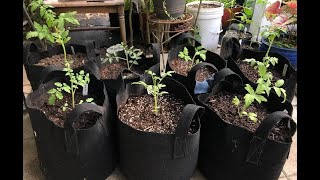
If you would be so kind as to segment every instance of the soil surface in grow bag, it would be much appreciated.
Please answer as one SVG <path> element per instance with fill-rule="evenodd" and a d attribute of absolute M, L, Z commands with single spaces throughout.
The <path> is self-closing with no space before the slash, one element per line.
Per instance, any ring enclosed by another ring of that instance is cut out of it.
<path fill-rule="evenodd" d="M 34 65 L 41 66 L 48 67 L 46 66 L 52 65 L 60 67 L 64 67 L 64 54 L 60 54 L 58 55 L 54 55 L 51 57 L 49 57 L 42 59 L 36 64 Z M 77 52 L 78 53 L 72 54 L 67 54 L 67 59 L 69 62 L 72 61 L 71 66 L 72 70 L 73 69 L 83 66 L 86 58 L 86 54 Z"/>
<path fill-rule="evenodd" d="M 259 75 L 258 70 L 254 69 L 254 67 L 252 66 L 250 66 L 250 64 L 241 60 L 236 62 L 240 69 L 243 73 L 250 81 L 255 82 L 259 79 Z M 271 67 L 272 65 L 267 69 L 272 73 L 273 77 L 271 81 L 273 83 L 280 79 L 283 79 L 282 75 L 278 72 L 272 67 Z"/>
<path fill-rule="evenodd" d="M 266 111 L 266 109 L 262 106 L 255 102 L 245 111 L 250 112 L 255 112 L 258 119 L 256 123 L 252 121 L 245 116 L 244 115 L 241 119 L 238 114 L 238 110 L 236 106 L 232 104 L 232 100 L 236 95 L 241 101 L 244 95 L 238 94 L 233 94 L 223 91 L 225 92 L 220 92 L 213 96 L 209 98 L 208 103 L 209 107 L 214 111 L 226 122 L 234 125 L 240 127 L 247 129 L 252 132 L 256 131 L 260 124 L 270 113 Z M 290 142 L 291 137 L 289 132 L 291 132 L 285 123 L 280 123 L 272 129 L 270 133 L 268 138 L 272 140 L 283 142 Z M 241 108 L 242 106 L 244 104 L 241 104 Z"/>
<path fill-rule="evenodd" d="M 172 60 L 172 62 L 169 61 L 170 64 L 172 68 L 176 73 L 180 75 L 187 76 L 189 71 L 191 70 L 192 66 L 192 62 L 190 61 L 184 61 L 179 58 L 177 59 Z M 209 78 L 215 71 L 214 69 L 210 67 L 204 66 L 199 69 L 196 74 L 196 81 L 200 81 L 200 82 L 205 80 Z"/>
<path fill-rule="evenodd" d="M 64 127 L 64 123 L 68 115 L 72 110 L 69 108 L 66 109 L 66 111 L 63 111 L 62 108 L 65 102 L 68 102 L 68 107 L 72 107 L 71 103 L 72 99 L 71 95 L 63 92 L 63 99 L 61 100 L 56 100 L 55 104 L 53 105 L 49 105 L 47 99 L 38 99 L 42 102 L 46 102 L 41 108 L 41 110 L 45 113 L 49 120 L 53 121 L 53 123 L 59 127 Z M 102 115 L 98 113 L 93 111 L 88 111 L 80 115 L 78 119 L 74 121 L 73 126 L 76 129 L 84 129 L 92 127 L 96 122 L 96 120 Z M 80 92 L 76 92 L 75 95 L 75 101 L 77 105 L 82 99 L 85 103 L 85 99 Z M 43 96 L 40 98 L 46 98 L 49 96 Z"/>
<path fill-rule="evenodd" d="M 122 71 L 122 70 L 127 68 L 127 64 L 125 61 L 121 60 L 119 60 L 119 62 L 114 63 L 110 64 L 106 63 L 101 65 L 100 72 L 102 80 L 103 79 L 117 79 L 118 77 Z M 137 75 L 130 73 L 123 73 L 124 80 L 125 79 L 133 79 L 138 77 Z M 143 72 L 143 71 L 136 67 L 133 66 L 132 65 L 131 70 L 139 74 L 142 74 Z"/>
<path fill-rule="evenodd" d="M 154 103 L 153 96 L 145 94 L 141 96 L 134 96 L 129 98 L 126 104 L 120 106 L 119 115 L 119 119 L 124 123 L 134 128 L 135 129 L 140 130 L 146 132 L 152 132 L 170 134 L 174 134 L 180 117 L 182 115 L 182 111 L 185 105 L 181 100 L 177 99 L 172 96 L 168 95 L 164 95 L 159 97 L 158 104 L 161 108 L 158 116 L 153 113 Z M 190 134 L 195 132 L 196 130 L 195 122 L 191 122 L 191 127 L 188 132 Z"/>

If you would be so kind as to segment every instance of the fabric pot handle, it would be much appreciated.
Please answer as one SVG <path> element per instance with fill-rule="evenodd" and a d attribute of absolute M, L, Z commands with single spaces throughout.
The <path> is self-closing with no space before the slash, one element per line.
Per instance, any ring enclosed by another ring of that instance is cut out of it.
<path fill-rule="evenodd" d="M 174 144 L 173 159 L 180 158 L 187 156 L 188 152 L 187 151 L 187 141 L 188 131 L 190 127 L 191 123 L 194 118 L 195 115 L 198 114 L 198 117 L 201 118 L 204 112 L 204 107 L 192 104 L 187 104 L 184 108 L 182 112 L 182 114 L 179 120 L 176 130 Z"/>
<path fill-rule="evenodd" d="M 89 61 L 91 60 L 95 61 L 96 56 L 94 51 L 95 47 L 95 42 L 92 40 L 85 40 L 85 44 L 87 57 Z"/>
<path fill-rule="evenodd" d="M 29 56 L 29 54 L 31 47 L 32 46 L 36 48 L 38 48 L 34 42 L 30 41 L 24 41 L 23 44 L 23 63 L 26 64 Z"/>
<path fill-rule="evenodd" d="M 175 40 L 177 41 L 172 41 L 172 45 L 170 45 L 174 48 L 175 48 L 183 42 L 183 40 L 188 39 L 194 40 L 197 44 L 201 45 L 201 44 L 194 36 L 189 33 L 183 33 Z"/>
<path fill-rule="evenodd" d="M 94 58 L 90 60 L 85 63 L 85 68 L 89 70 L 90 73 L 94 76 L 95 76 L 96 79 L 100 80 L 101 78 L 100 70 L 98 66 L 95 62 L 95 59 Z"/>
<path fill-rule="evenodd" d="M 49 78 L 52 73 L 58 73 L 57 75 L 58 77 L 63 77 L 65 76 L 65 72 L 64 72 L 62 67 L 52 66 L 54 65 L 50 65 L 48 66 L 41 71 L 40 75 L 41 79 L 40 78 L 40 83 L 45 83 L 51 80 L 53 78 Z M 60 75 L 61 73 L 61 76 Z"/>
<path fill-rule="evenodd" d="M 259 164 L 261 156 L 263 152 L 264 146 L 268 138 L 268 136 L 270 132 L 273 128 L 276 125 L 281 121 L 288 118 L 289 124 L 289 128 L 291 128 L 291 135 L 293 135 L 295 131 L 296 127 L 291 124 L 290 123 L 292 119 L 286 112 L 282 111 L 277 111 L 268 115 L 261 123 L 250 142 L 249 150 L 246 159 L 247 162 L 254 164 Z"/>
<path fill-rule="evenodd" d="M 152 48 L 153 58 L 155 58 L 157 63 L 161 62 L 160 61 L 160 45 L 156 43 L 151 43 L 149 44 L 144 48 L 147 49 L 151 47 Z"/>
<path fill-rule="evenodd" d="M 89 103 L 82 103 L 84 104 L 77 105 L 69 115 L 67 118 L 67 119 L 64 124 L 65 134 L 65 143 L 67 152 L 69 152 L 77 156 L 79 155 L 79 150 L 78 141 L 77 132 L 72 126 L 73 122 L 77 119 L 79 118 L 79 116 L 85 112 L 90 110 L 102 114 L 103 117 L 105 112 L 105 111 L 104 107 Z M 101 122 L 98 120 L 97 119 L 97 123 L 99 122 L 103 126 Z"/>
<path fill-rule="evenodd" d="M 187 76 L 190 80 L 195 81 L 195 78 L 197 70 L 199 70 L 201 67 L 206 66 L 212 67 L 215 71 L 215 73 L 219 71 L 218 70 L 216 66 L 212 64 L 206 62 L 203 62 L 199 63 L 192 67 L 192 69 L 188 72 L 188 76 Z"/>

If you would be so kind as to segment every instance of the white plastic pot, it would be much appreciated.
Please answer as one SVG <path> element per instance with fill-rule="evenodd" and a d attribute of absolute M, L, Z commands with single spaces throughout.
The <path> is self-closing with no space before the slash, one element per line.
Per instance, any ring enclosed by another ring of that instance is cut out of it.
<path fill-rule="evenodd" d="M 199 32 L 201 39 L 201 43 L 204 48 L 210 51 L 214 52 L 214 50 L 216 50 L 218 45 L 219 35 L 222 31 L 221 26 L 221 19 L 223 15 L 224 11 L 224 4 L 216 1 L 202 1 L 202 4 L 214 4 L 219 6 L 221 7 L 211 8 L 200 8 L 200 11 L 198 17 L 197 24 L 196 24 L 199 28 Z M 199 4 L 201 2 L 199 1 L 196 1 L 188 3 L 186 5 L 187 12 L 193 14 L 194 19 L 195 21 L 198 9 L 199 8 L 191 8 L 190 6 L 195 4 Z"/>

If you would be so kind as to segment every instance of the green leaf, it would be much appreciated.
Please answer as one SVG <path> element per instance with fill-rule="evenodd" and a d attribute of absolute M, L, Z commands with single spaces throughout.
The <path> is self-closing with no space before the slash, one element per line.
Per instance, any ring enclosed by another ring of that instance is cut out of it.
<path fill-rule="evenodd" d="M 260 77 L 264 77 L 267 71 L 267 68 L 263 65 L 262 65 L 258 67 L 259 75 Z"/>
<path fill-rule="evenodd" d="M 35 29 L 39 32 L 42 31 L 42 26 L 38 23 L 35 21 L 34 20 L 34 25 Z"/>
<path fill-rule="evenodd" d="M 57 91 L 55 94 L 58 99 L 61 100 L 63 99 L 63 94 L 61 92 Z"/>
<path fill-rule="evenodd" d="M 55 92 L 58 90 L 55 89 L 51 89 L 46 93 L 51 94 L 57 93 Z"/>
<path fill-rule="evenodd" d="M 80 100 L 79 104 L 82 104 L 83 102 L 83 100 Z"/>
<path fill-rule="evenodd" d="M 240 101 L 237 96 L 235 96 L 232 101 L 233 104 L 237 106 L 241 105 L 240 104 Z"/>
<path fill-rule="evenodd" d="M 66 37 L 68 38 L 64 39 L 63 43 L 66 44 L 68 42 L 70 42 L 68 41 L 72 38 L 70 37 Z"/>
<path fill-rule="evenodd" d="M 245 108 L 249 107 L 254 100 L 255 98 L 255 96 L 250 94 L 246 94 L 244 97 L 245 101 L 245 105 L 244 106 Z"/>
<path fill-rule="evenodd" d="M 201 63 L 200 62 L 200 60 L 198 58 L 195 62 L 195 64 Z"/>
<path fill-rule="evenodd" d="M 202 46 L 198 46 L 197 48 L 196 46 L 196 50 L 200 50 L 204 48 Z"/>
<path fill-rule="evenodd" d="M 59 82 L 55 82 L 54 85 L 58 87 L 62 87 L 62 84 Z"/>
<path fill-rule="evenodd" d="M 281 91 L 280 88 L 276 87 L 273 87 L 278 97 L 282 96 L 281 95 Z"/>
<path fill-rule="evenodd" d="M 249 113 L 248 115 L 249 119 L 253 121 L 253 122 L 257 122 L 257 115 L 254 113 Z"/>
<path fill-rule="evenodd" d="M 241 113 L 242 115 L 246 115 L 249 114 L 245 111 L 242 111 Z"/>
<path fill-rule="evenodd" d="M 55 41 L 54 38 L 51 34 L 47 34 L 46 39 L 50 41 L 52 43 L 56 42 Z"/>
<path fill-rule="evenodd" d="M 139 65 L 137 61 L 133 61 L 134 66 L 135 65 Z"/>
<path fill-rule="evenodd" d="M 53 94 L 51 94 L 48 100 L 48 104 L 50 105 L 54 105 L 55 104 L 56 96 Z"/>
<path fill-rule="evenodd" d="M 35 4 L 32 4 L 30 9 L 32 13 L 36 10 L 39 5 L 34 3 Z"/>
<path fill-rule="evenodd" d="M 249 16 L 250 16 L 254 13 L 253 12 L 251 8 L 244 7 L 243 9 L 245 14 Z"/>
<path fill-rule="evenodd" d="M 286 100 L 286 90 L 282 88 L 280 88 L 281 91 L 284 97 L 284 100 L 282 102 L 283 104 Z"/>
<path fill-rule="evenodd" d="M 45 8 L 41 7 L 40 8 L 40 16 L 43 17 L 45 12 Z"/>
<path fill-rule="evenodd" d="M 206 55 L 204 54 L 200 54 L 200 57 L 204 60 L 206 60 Z"/>
<path fill-rule="evenodd" d="M 258 85 L 255 92 L 257 94 L 264 94 L 265 92 L 266 87 L 265 86 L 264 84 L 258 84 Z"/>
<path fill-rule="evenodd" d="M 280 79 L 276 81 L 275 85 L 276 87 L 280 87 L 284 84 L 284 80 Z"/>
<path fill-rule="evenodd" d="M 86 101 L 87 102 L 89 103 L 93 101 L 95 99 L 91 98 L 87 98 Z"/>
<path fill-rule="evenodd" d="M 188 50 L 185 46 L 183 52 L 185 55 L 188 55 Z"/>
<path fill-rule="evenodd" d="M 31 31 L 27 33 L 26 38 L 27 39 L 29 39 L 33 37 L 36 37 L 40 34 L 36 31 Z"/>
<path fill-rule="evenodd" d="M 71 93 L 71 88 L 68 86 L 63 86 L 62 88 L 65 92 L 70 93 Z"/>
<path fill-rule="evenodd" d="M 66 107 L 64 105 L 62 108 L 63 111 L 66 111 Z"/>
<path fill-rule="evenodd" d="M 260 95 L 255 95 L 255 100 L 258 101 L 259 105 L 261 102 L 267 102 L 267 100 L 264 96 Z"/>
<path fill-rule="evenodd" d="M 251 94 L 255 94 L 253 89 L 251 85 L 247 84 L 246 83 L 245 91 L 246 89 L 248 93 L 249 92 Z"/>

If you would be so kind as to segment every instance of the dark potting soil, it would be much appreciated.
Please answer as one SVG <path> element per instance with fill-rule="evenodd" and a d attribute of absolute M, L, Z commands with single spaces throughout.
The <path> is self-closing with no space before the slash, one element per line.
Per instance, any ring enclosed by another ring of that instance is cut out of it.
<path fill-rule="evenodd" d="M 64 93 L 63 94 L 63 100 L 56 100 L 56 101 L 54 105 L 49 105 L 47 99 L 43 99 L 40 101 L 45 102 L 41 108 L 42 111 L 47 115 L 48 119 L 52 121 L 53 123 L 59 127 L 64 127 L 64 123 L 69 114 L 72 110 L 68 108 L 64 111 L 63 112 L 62 107 L 66 101 L 67 102 L 68 102 L 70 108 L 71 106 L 72 98 L 70 94 Z M 97 119 L 102 115 L 98 113 L 93 111 L 88 111 L 80 115 L 78 119 L 74 121 L 73 126 L 76 129 L 86 129 L 91 127 L 95 124 Z M 76 104 L 80 102 L 82 99 L 85 103 L 85 99 L 80 92 L 76 92 L 75 95 L 75 100 Z M 48 96 L 43 96 L 40 98 L 48 98 Z"/>
<path fill-rule="evenodd" d="M 242 48 L 245 49 L 252 49 L 250 50 L 254 49 L 254 48 L 248 45 L 242 45 Z"/>
<path fill-rule="evenodd" d="M 185 105 L 180 99 L 177 99 L 172 96 L 168 95 L 164 95 L 159 97 L 159 103 L 158 103 L 161 108 L 158 116 L 153 113 L 152 111 L 154 107 L 154 103 L 153 96 L 146 94 L 140 96 L 134 96 L 129 98 L 126 104 L 120 106 L 119 115 L 119 119 L 124 123 L 132 127 L 132 128 L 146 132 L 152 132 L 168 134 L 174 134 L 176 130 L 177 124 L 181 115 L 183 109 Z M 189 133 L 194 133 L 196 130 L 195 126 L 195 122 L 193 121 L 189 130 Z"/>
<path fill-rule="evenodd" d="M 220 92 L 213 96 L 208 99 L 207 104 L 214 111 L 226 122 L 234 125 L 240 127 L 244 128 L 254 133 L 264 119 L 266 117 L 270 114 L 263 106 L 255 102 L 245 111 L 250 112 L 255 112 L 258 119 L 256 123 L 244 116 L 242 118 L 238 115 L 238 111 L 236 106 L 232 104 L 232 99 L 237 95 L 240 100 L 242 99 L 243 95 L 229 93 L 224 91 L 225 92 Z M 280 123 L 274 127 L 269 134 L 269 139 L 282 142 L 290 142 L 291 138 L 289 128 L 284 123 Z M 241 108 L 242 106 L 244 104 L 241 104 Z"/>
<path fill-rule="evenodd" d="M 169 63 L 171 67 L 176 73 L 180 75 L 187 76 L 189 71 L 192 69 L 192 62 L 190 61 L 185 61 L 179 58 L 171 61 L 169 61 Z M 201 67 L 198 71 L 197 69 L 196 76 L 196 80 L 201 82 L 207 79 L 213 74 L 215 70 L 214 69 L 210 67 L 204 66 L 205 67 Z"/>
<path fill-rule="evenodd" d="M 64 54 L 61 54 L 57 55 L 53 55 L 53 56 L 42 59 L 36 64 L 34 65 L 38 66 L 41 66 L 46 67 L 50 65 L 52 65 L 60 67 L 64 67 Z M 73 62 L 69 64 L 71 64 L 71 68 L 74 69 L 83 66 L 86 58 L 86 54 L 77 52 L 78 53 L 72 54 L 67 54 L 67 59 L 70 63 L 70 61 Z"/>
<path fill-rule="evenodd" d="M 189 71 L 191 70 L 192 66 L 192 62 L 190 61 L 185 61 L 179 58 L 175 59 L 171 61 L 169 61 L 169 63 L 171 67 L 176 73 L 180 75 L 187 76 Z"/>
<path fill-rule="evenodd" d="M 201 82 L 209 78 L 210 78 L 210 76 L 216 71 L 212 68 L 207 66 L 205 66 L 201 67 L 198 71 L 197 69 L 196 76 L 196 81 L 200 81 Z"/>
<path fill-rule="evenodd" d="M 202 3 L 201 6 L 201 8 L 216 8 L 220 7 L 222 6 L 218 5 L 210 3 L 211 4 L 207 3 Z M 189 6 L 191 8 L 198 8 L 199 6 L 199 4 L 194 4 Z"/>
<path fill-rule="evenodd" d="M 120 62 L 116 62 L 111 64 L 106 63 L 102 65 L 101 64 L 100 70 L 101 78 L 104 79 L 117 79 L 120 74 L 122 70 L 127 68 L 127 64 L 126 61 L 120 60 L 118 61 Z M 137 67 L 133 66 L 132 65 L 131 70 L 139 74 L 141 74 L 143 73 L 142 70 Z M 128 77 L 124 79 L 132 79 L 138 77 L 134 74 L 130 73 L 130 75 L 127 73 L 123 73 L 125 74 L 123 75 Z"/>
<path fill-rule="evenodd" d="M 259 79 L 259 75 L 257 70 L 255 70 L 253 66 L 250 66 L 250 64 L 241 60 L 237 61 L 236 62 L 240 69 L 243 73 L 250 81 L 255 82 Z M 281 74 L 273 68 L 271 67 L 269 67 L 268 71 L 272 72 L 273 78 L 271 82 L 273 83 L 280 79 L 283 79 L 282 74 Z"/>

